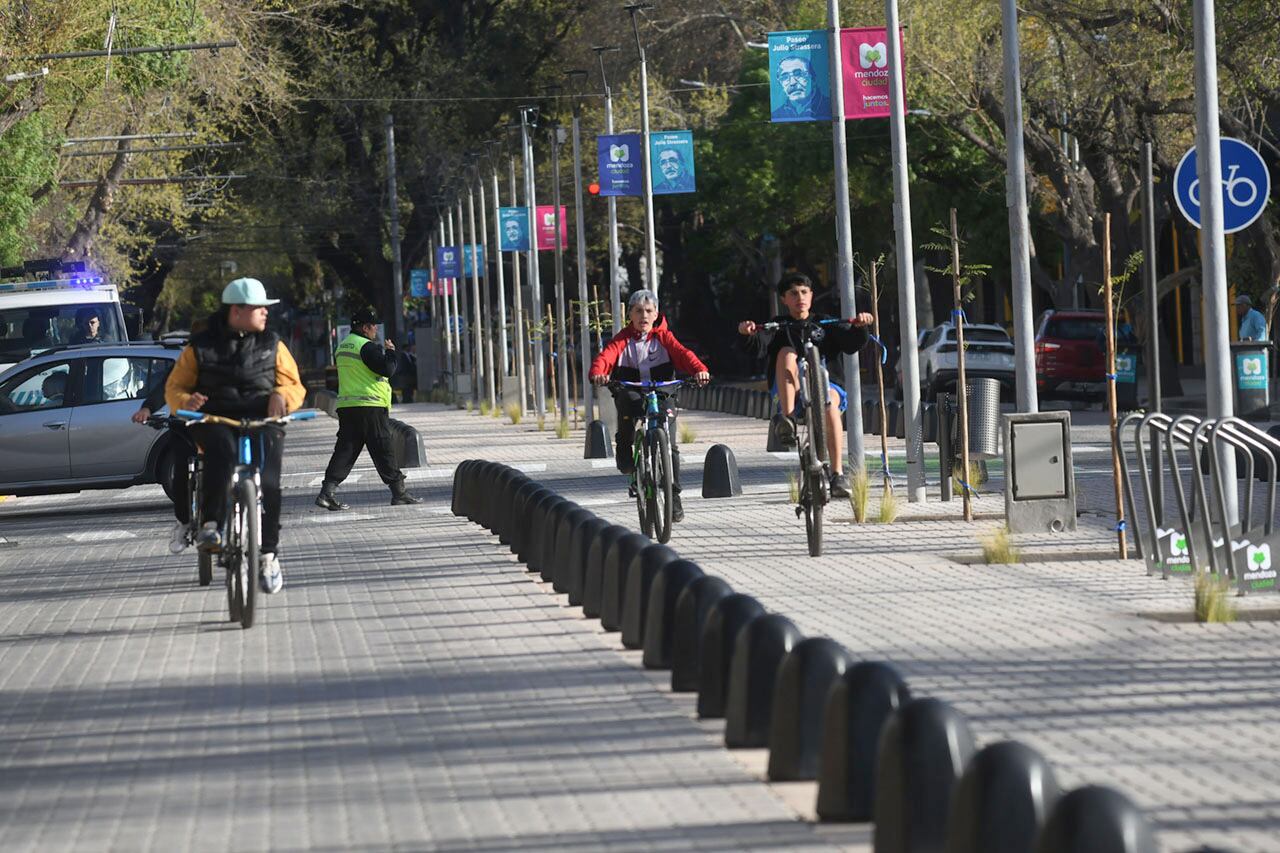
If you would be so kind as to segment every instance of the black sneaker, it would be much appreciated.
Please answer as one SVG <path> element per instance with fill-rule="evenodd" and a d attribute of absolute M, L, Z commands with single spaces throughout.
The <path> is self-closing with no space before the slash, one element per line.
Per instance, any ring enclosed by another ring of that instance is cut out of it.
<path fill-rule="evenodd" d="M 673 494 L 672 513 L 672 521 L 677 523 L 683 521 L 685 516 L 680 496 L 679 494 Z"/>
<path fill-rule="evenodd" d="M 832 474 L 830 480 L 830 492 L 833 497 L 850 497 L 851 484 L 848 475 L 844 473 Z"/>
<path fill-rule="evenodd" d="M 795 419 L 782 414 L 774 414 L 771 425 L 776 442 L 789 448 L 795 446 L 797 433 Z"/>

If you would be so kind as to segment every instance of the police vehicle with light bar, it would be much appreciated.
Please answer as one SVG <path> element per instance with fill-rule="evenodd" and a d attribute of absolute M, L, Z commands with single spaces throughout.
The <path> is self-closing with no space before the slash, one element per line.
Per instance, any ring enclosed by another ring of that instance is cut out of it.
<path fill-rule="evenodd" d="M 66 263 L 54 259 L 28 262 L 19 267 L 0 268 L 0 372 L 48 349 L 82 343 L 122 343 L 127 341 L 125 320 L 117 288 L 100 275 L 86 272 L 83 262 Z M 91 338 L 86 337 L 87 320 L 95 315 L 98 321 Z"/>

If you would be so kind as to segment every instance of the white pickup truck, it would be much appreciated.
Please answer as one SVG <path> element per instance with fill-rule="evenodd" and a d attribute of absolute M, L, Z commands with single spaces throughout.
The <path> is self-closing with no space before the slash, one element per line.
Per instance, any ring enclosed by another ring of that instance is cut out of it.
<path fill-rule="evenodd" d="M 100 276 L 79 274 L 48 280 L 13 282 L 0 282 L 0 373 L 10 366 L 54 347 L 86 343 L 123 342 L 127 340 L 125 321 L 117 288 Z M 97 318 L 96 329 L 91 320 L 92 316 Z"/>

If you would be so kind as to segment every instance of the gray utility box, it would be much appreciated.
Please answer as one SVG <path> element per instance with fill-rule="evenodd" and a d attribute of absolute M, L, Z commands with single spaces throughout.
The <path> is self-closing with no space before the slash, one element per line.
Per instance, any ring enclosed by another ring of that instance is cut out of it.
<path fill-rule="evenodd" d="M 1074 531 L 1076 527 L 1076 496 L 1070 435 L 1070 414 L 1066 412 L 1008 414 L 1004 416 L 1005 506 L 1009 532 L 1020 533 Z"/>

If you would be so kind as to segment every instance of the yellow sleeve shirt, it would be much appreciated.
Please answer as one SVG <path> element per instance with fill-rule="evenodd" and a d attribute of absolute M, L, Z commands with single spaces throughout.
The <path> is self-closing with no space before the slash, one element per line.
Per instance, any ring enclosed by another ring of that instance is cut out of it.
<path fill-rule="evenodd" d="M 168 378 L 165 388 L 165 400 L 171 412 L 188 407 L 190 397 L 197 387 L 198 367 L 193 349 L 189 345 L 182 352 Z M 300 408 L 305 398 L 306 390 L 301 381 L 298 366 L 284 342 L 278 342 L 276 356 L 276 382 L 274 392 L 281 395 L 285 402 L 287 412 L 292 412 Z"/>

